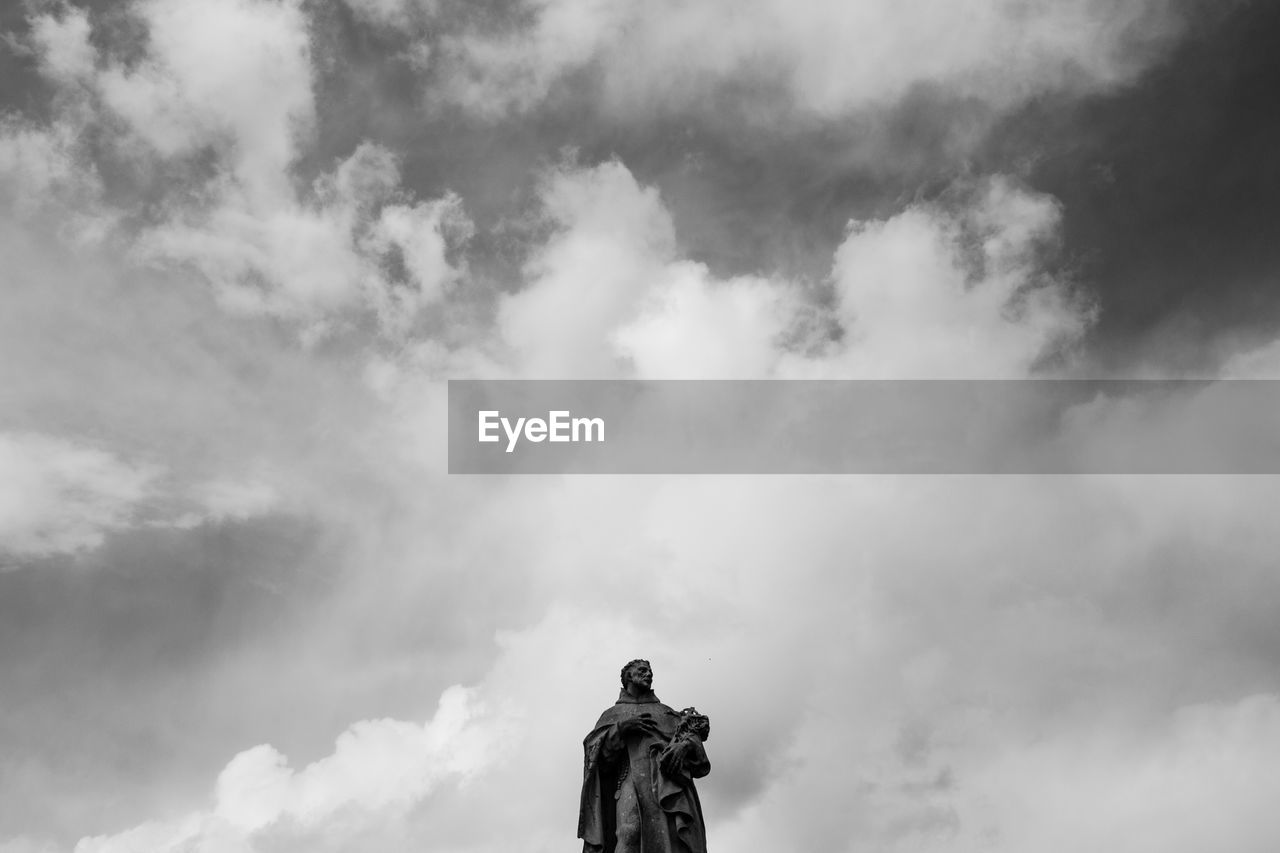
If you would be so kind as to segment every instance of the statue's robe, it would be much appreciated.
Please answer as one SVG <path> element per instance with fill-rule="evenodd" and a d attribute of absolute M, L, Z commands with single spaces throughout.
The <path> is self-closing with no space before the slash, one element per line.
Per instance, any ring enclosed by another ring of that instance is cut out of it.
<path fill-rule="evenodd" d="M 706 832 L 701 806 L 692 780 L 707 775 L 711 768 L 700 740 L 690 735 L 680 771 L 668 776 L 659 767 L 659 755 L 675 735 L 681 716 L 650 693 L 635 698 L 623 690 L 616 704 L 604 712 L 590 734 L 584 740 L 585 765 L 579 817 L 578 837 L 584 841 L 583 853 L 706 853 Z M 618 803 L 623 797 L 623 786 L 632 786 L 639 808 L 641 841 L 637 844 L 620 844 L 617 831 Z M 658 732 L 633 731 L 622 737 L 617 725 L 625 720 L 648 712 Z"/>

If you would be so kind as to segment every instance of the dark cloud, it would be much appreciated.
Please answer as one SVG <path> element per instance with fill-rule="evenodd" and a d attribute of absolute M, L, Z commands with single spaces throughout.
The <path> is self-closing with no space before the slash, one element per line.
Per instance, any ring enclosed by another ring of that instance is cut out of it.
<path fill-rule="evenodd" d="M 457 106 L 425 97 L 436 72 L 415 70 L 405 54 L 406 39 L 362 27 L 338 6 L 318 16 L 318 144 L 298 165 L 302 176 L 318 174 L 366 140 L 374 140 L 402 154 L 404 184 L 426 198 L 451 189 L 459 193 L 479 228 L 472 253 L 480 271 L 505 277 L 498 283 L 508 289 L 517 285 L 519 263 L 541 235 L 510 244 L 533 205 L 540 170 L 569 159 L 587 166 L 617 157 L 641 182 L 658 188 L 674 219 L 683 251 L 721 276 L 763 272 L 820 281 L 830 273 L 830 257 L 851 218 L 885 217 L 935 193 L 969 170 L 969 147 L 991 120 L 993 110 L 980 99 L 957 96 L 943 86 L 923 83 L 895 102 L 831 122 L 802 110 L 778 81 L 750 78 L 713 88 L 674 108 L 657 102 L 642 110 L 620 111 L 606 101 L 595 66 L 565 76 L 536 111 L 511 115 L 475 115 Z"/>
<path fill-rule="evenodd" d="M 22 42 L 29 32 L 27 10 L 21 3 L 12 3 L 0 8 L 0 113 L 20 113 L 29 117 L 45 115 L 48 109 L 48 102 L 51 92 L 37 72 L 32 54 Z"/>
<path fill-rule="evenodd" d="M 834 120 L 816 118 L 789 102 L 786 90 L 755 78 L 706 90 L 674 106 L 619 112 L 601 94 L 598 68 L 566 75 L 536 112 L 484 117 L 424 97 L 435 70 L 423 77 L 403 54 L 407 40 L 365 27 L 337 10 L 320 17 L 317 29 L 330 65 L 321 64 L 317 166 L 326 167 L 367 137 L 403 153 L 405 182 L 425 197 L 456 189 L 480 228 L 472 248 L 478 269 L 509 290 L 529 245 L 510 224 L 530 208 L 538 168 L 561 161 L 568 150 L 587 165 L 617 156 L 642 182 L 657 186 L 671 212 L 684 252 L 721 275 L 768 272 L 819 282 L 829 273 L 830 257 L 850 219 L 885 217 L 916 201 L 938 198 L 957 180 L 988 172 L 1014 173 L 1063 202 L 1062 264 L 1101 304 L 1100 320 L 1087 342 L 1099 363 L 1115 367 L 1144 358 L 1180 367 L 1205 366 L 1220 357 L 1214 341 L 1224 330 L 1253 339 L 1266 336 L 1280 315 L 1270 282 L 1280 258 L 1274 226 L 1280 178 L 1273 155 L 1280 127 L 1269 102 L 1280 77 L 1274 49 L 1280 16 L 1270 3 L 1246 2 L 1220 5 L 1183 3 L 1190 36 L 1132 84 L 1117 84 L 1101 94 L 1049 90 L 1006 117 L 987 103 L 943 85 L 919 83 L 900 100 Z M 467 19 L 447 13 L 442 28 L 458 28 Z"/>
<path fill-rule="evenodd" d="M 985 168 L 1004 169 L 1020 165 L 1031 185 L 1058 197 L 1064 205 L 1063 237 L 1070 261 L 1082 281 L 1098 296 L 1102 308 L 1090 345 L 1100 363 L 1117 368 L 1141 359 L 1179 369 L 1206 369 L 1222 356 L 1214 341 L 1225 333 L 1249 343 L 1270 336 L 1280 319 L 1280 291 L 1274 286 L 1280 265 L 1280 173 L 1275 152 L 1280 148 L 1280 116 L 1273 107 L 1280 81 L 1280 55 L 1273 49 L 1280 35 L 1280 7 L 1261 1 L 1202 8 L 1191 35 L 1164 61 L 1144 75 L 1134 86 L 1091 97 L 1043 96 L 999 124 L 979 160 Z"/>

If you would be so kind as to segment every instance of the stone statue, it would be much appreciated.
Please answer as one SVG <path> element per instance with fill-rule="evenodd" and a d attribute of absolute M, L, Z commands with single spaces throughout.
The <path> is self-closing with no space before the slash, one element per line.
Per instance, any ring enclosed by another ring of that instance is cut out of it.
<path fill-rule="evenodd" d="M 706 853 L 706 832 L 701 806 L 692 780 L 706 776 L 711 768 L 702 744 L 709 737 L 709 719 L 690 707 L 678 713 L 659 701 L 652 691 L 652 668 L 647 660 L 632 660 L 621 671 L 622 689 L 615 705 L 605 711 L 584 741 L 585 763 L 579 817 L 578 837 L 584 841 L 583 853 Z"/>

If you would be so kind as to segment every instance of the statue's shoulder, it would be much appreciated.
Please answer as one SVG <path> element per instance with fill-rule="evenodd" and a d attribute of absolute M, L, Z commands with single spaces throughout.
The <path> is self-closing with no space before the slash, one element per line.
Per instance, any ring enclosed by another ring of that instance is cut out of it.
<path fill-rule="evenodd" d="M 629 715 L 626 708 L 635 707 L 620 703 L 607 707 L 601 714 L 594 728 L 598 729 L 615 723 Z"/>
<path fill-rule="evenodd" d="M 596 724 L 596 729 L 613 724 L 625 719 L 646 714 L 655 717 L 667 717 L 678 720 L 681 715 L 665 704 L 660 702 L 619 702 L 605 709 Z"/>

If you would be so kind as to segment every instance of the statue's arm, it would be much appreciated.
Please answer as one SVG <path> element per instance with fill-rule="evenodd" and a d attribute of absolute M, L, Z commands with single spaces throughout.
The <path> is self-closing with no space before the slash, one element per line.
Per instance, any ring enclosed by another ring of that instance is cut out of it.
<path fill-rule="evenodd" d="M 601 753 L 604 760 L 611 763 L 618 755 L 625 752 L 625 744 L 618 725 L 613 723 L 607 727 L 602 739 Z"/>
<path fill-rule="evenodd" d="M 678 779 L 682 777 L 693 779 L 704 777 L 710 772 L 710 763 L 707 757 L 700 737 L 694 734 L 684 734 L 669 743 L 660 756 L 660 765 L 662 772 L 671 778 Z"/>
<path fill-rule="evenodd" d="M 588 756 L 588 765 L 609 765 L 615 763 L 618 757 L 626 752 L 624 733 L 617 723 L 607 723 L 602 720 L 586 739 L 584 743 Z"/>

